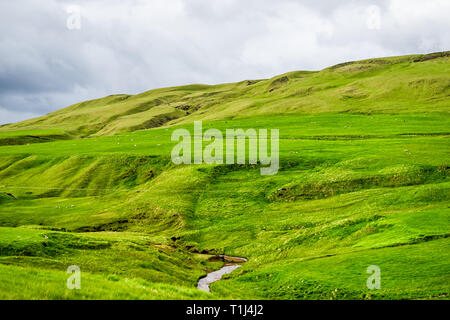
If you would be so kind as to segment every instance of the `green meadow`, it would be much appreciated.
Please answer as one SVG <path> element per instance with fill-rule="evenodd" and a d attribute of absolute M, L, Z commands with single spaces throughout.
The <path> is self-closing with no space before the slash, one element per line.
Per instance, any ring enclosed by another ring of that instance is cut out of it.
<path fill-rule="evenodd" d="M 345 63 L 317 71 L 295 71 L 268 79 L 216 85 L 193 85 L 152 90 L 138 95 L 119 94 L 79 103 L 42 117 L 0 127 L 0 299 L 445 299 L 449 299 L 450 281 L 450 53 L 440 53 L 373 59 Z M 193 120 L 202 120 L 203 129 L 279 129 L 279 172 L 274 175 L 260 175 L 261 164 L 221 164 L 175 165 L 171 160 L 171 150 L 178 143 L 170 138 L 176 128 L 185 128 L 193 133 Z M 240 268 L 211 285 L 211 294 L 196 289 L 198 278 L 221 267 L 223 263 L 210 258 L 218 253 L 248 258 Z M 66 268 L 75 264 L 81 268 L 81 290 L 68 290 Z M 381 271 L 381 289 L 367 289 L 367 267 L 377 265 Z"/>

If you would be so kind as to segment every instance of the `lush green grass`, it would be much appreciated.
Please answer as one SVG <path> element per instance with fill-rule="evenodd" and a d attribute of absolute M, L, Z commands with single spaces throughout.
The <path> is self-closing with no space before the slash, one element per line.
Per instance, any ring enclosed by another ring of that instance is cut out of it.
<path fill-rule="evenodd" d="M 261 115 L 268 116 L 283 114 L 313 114 L 335 112 L 358 114 L 388 114 L 448 111 L 449 106 L 448 97 L 450 83 L 448 71 L 450 57 L 449 52 L 443 52 L 440 57 L 429 55 L 425 57 L 417 55 L 375 59 L 346 63 L 315 72 L 295 71 L 269 79 L 216 85 L 195 85 L 156 89 L 136 95 L 114 95 L 99 99 L 79 103 L 38 118 L 1 127 L 0 130 L 58 129 L 79 136 L 100 136 L 180 123 L 188 124 L 197 119 L 210 120 L 224 120 Z"/>
<path fill-rule="evenodd" d="M 293 72 L 267 80 L 214 86 L 196 85 L 154 90 L 136 96 L 118 95 L 78 104 L 41 118 L 3 127 L 0 138 L 65 133 L 89 138 L 0 146 L 0 298 L 55 299 L 91 298 L 156 299 L 258 298 L 271 299 L 448 299 L 449 288 L 450 182 L 449 178 L 450 134 L 448 57 L 408 56 L 343 64 L 317 72 Z M 259 165 L 174 165 L 169 157 L 175 142 L 169 140 L 173 129 L 183 127 L 192 131 L 192 120 L 203 119 L 203 129 L 264 128 L 280 130 L 280 171 L 274 176 L 260 176 Z M 198 278 L 210 270 L 219 268 L 222 263 L 207 261 L 215 253 L 248 257 L 248 261 L 224 280 L 212 285 L 212 295 L 194 289 Z M 66 289 L 67 269 L 71 264 L 80 266 L 82 273 L 82 290 Z M 372 264 L 381 268 L 381 290 L 366 289 L 367 269 Z M 133 130 L 158 126 L 149 130 Z"/>
<path fill-rule="evenodd" d="M 213 290 L 217 293 L 226 294 L 232 292 L 246 298 L 250 297 L 262 299 L 267 298 L 290 299 L 324 299 L 328 300 L 351 299 L 448 299 L 448 275 L 450 268 L 448 264 L 450 244 L 448 238 L 404 247 L 386 248 L 375 250 L 349 253 L 315 259 L 296 261 L 285 261 L 268 264 L 254 272 L 247 273 L 240 269 L 241 274 L 230 281 L 219 282 L 213 285 Z M 378 265 L 381 270 L 381 290 L 367 290 L 366 281 L 370 274 L 366 273 L 367 266 Z"/>
<path fill-rule="evenodd" d="M 82 284 L 80 290 L 70 290 L 65 286 L 67 279 L 70 274 L 60 271 L 30 267 L 8 266 L 0 265 L 0 299 L 25 299 L 29 300 L 38 299 L 125 299 L 149 299 L 154 300 L 165 299 L 203 299 L 207 298 L 207 294 L 196 289 L 151 282 L 146 281 L 139 278 L 124 278 L 112 275 L 107 277 L 85 272 L 82 273 Z"/>

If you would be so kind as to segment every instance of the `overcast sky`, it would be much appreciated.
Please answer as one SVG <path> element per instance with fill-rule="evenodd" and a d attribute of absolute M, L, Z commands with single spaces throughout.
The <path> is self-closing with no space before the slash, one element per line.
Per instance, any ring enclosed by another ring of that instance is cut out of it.
<path fill-rule="evenodd" d="M 269 0 L 93 0 L 75 1 L 53 0 L 2 0 L 0 4 L 0 124 L 18 121 L 44 114 L 80 101 L 118 93 L 137 93 L 159 87 L 196 83 L 211 84 L 269 77 L 293 70 L 317 70 L 340 62 L 366 58 L 450 50 L 450 0 L 444 0 Z"/>

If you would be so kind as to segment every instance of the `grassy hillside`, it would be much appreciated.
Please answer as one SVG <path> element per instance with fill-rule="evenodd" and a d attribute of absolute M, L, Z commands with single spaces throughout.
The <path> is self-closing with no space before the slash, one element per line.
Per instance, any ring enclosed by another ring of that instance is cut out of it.
<path fill-rule="evenodd" d="M 83 298 L 164 299 L 431 299 L 449 299 L 450 161 L 450 57 L 446 53 L 375 59 L 341 64 L 318 72 L 293 72 L 270 79 L 212 86 L 196 85 L 152 90 L 135 96 L 119 95 L 80 103 L 42 117 L 0 127 L 0 298 L 63 299 Z M 259 165 L 173 165 L 169 155 L 175 143 L 169 139 L 174 128 L 192 128 L 192 121 L 202 119 L 204 129 L 263 128 L 280 129 L 280 169 L 277 175 L 260 176 Z M 195 286 L 199 277 L 223 264 L 209 259 L 214 253 L 248 257 L 248 262 L 221 281 L 214 283 L 209 294 L 197 290 Z M 68 290 L 66 268 L 71 265 L 79 265 L 82 272 L 82 290 Z M 381 268 L 381 290 L 368 290 L 366 268 L 375 264 Z M 54 141 L 41 141 L 45 136 Z"/>
<path fill-rule="evenodd" d="M 445 110 L 449 108 L 448 96 L 450 81 L 448 75 L 449 69 L 450 51 L 425 55 L 418 55 L 373 59 L 343 63 L 317 72 L 295 71 L 264 80 L 250 80 L 227 84 L 213 85 L 192 85 L 151 90 L 137 95 L 118 94 L 99 99 L 79 103 L 38 118 L 0 127 L 0 131 L 15 131 L 22 136 L 27 133 L 18 130 L 50 129 L 63 131 L 70 135 L 83 136 L 102 136 L 176 124 L 187 124 L 195 120 L 219 120 L 243 118 L 257 115 L 262 116 L 285 114 L 319 114 L 333 112 L 359 114 L 432 112 Z M 0 136 L 0 145 L 4 136 L 3 132 Z"/>

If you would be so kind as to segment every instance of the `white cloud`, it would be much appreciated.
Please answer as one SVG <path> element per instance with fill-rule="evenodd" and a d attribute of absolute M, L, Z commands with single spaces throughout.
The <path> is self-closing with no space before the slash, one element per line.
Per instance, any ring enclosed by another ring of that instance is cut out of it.
<path fill-rule="evenodd" d="M 5 121 L 1 121 L 4 122 L 0 124 L 19 122 L 18 121 L 22 120 L 39 116 L 40 115 L 30 112 L 23 112 L 11 110 L 8 110 L 0 106 L 0 119 L 7 120 Z"/>
<path fill-rule="evenodd" d="M 112 0 L 57 1 L 17 0 L 0 2 L 0 105 L 9 113 L 1 112 L 0 123 L 22 120 L 32 114 L 43 114 L 82 100 L 118 93 L 136 93 L 158 87 L 192 83 L 215 83 L 236 81 L 253 78 L 264 78 L 289 71 L 319 69 L 336 63 L 363 58 L 447 50 L 450 45 L 450 1 L 436 0 L 424 1 L 412 0 L 347 0 L 343 1 L 287 0 L 272 1 L 268 0 L 170 0 L 136 0 L 128 2 Z M 68 14 L 66 10 L 69 5 L 78 5 L 81 10 L 81 29 L 68 30 L 67 25 Z"/>

